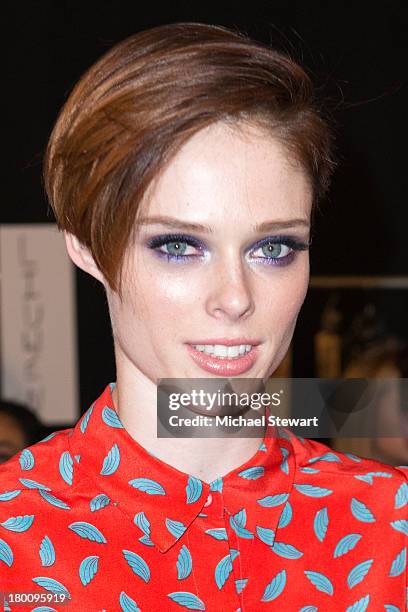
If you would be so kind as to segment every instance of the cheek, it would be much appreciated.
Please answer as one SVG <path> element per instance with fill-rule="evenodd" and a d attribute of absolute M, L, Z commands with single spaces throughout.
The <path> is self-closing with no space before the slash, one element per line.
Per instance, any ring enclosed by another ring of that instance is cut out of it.
<path fill-rule="evenodd" d="M 277 334 L 286 335 L 287 331 L 292 329 L 304 300 L 307 292 L 309 279 L 308 260 L 304 264 L 283 274 L 277 274 L 270 282 L 268 288 L 268 299 L 265 300 L 265 289 L 263 292 L 263 301 L 264 305 L 263 310 L 266 325 L 269 325 L 272 332 Z"/>
<path fill-rule="evenodd" d="M 165 330 L 173 320 L 179 323 L 182 318 L 191 313 L 193 308 L 197 308 L 199 297 L 202 293 L 202 287 L 199 281 L 199 275 L 188 275 L 181 265 L 179 269 L 164 274 L 157 269 L 150 272 L 139 274 L 138 278 L 130 284 L 132 291 L 126 290 L 122 304 L 115 300 L 111 310 L 117 321 L 126 321 L 133 324 L 138 323 L 145 328 L 147 323 L 154 324 L 157 331 Z"/>

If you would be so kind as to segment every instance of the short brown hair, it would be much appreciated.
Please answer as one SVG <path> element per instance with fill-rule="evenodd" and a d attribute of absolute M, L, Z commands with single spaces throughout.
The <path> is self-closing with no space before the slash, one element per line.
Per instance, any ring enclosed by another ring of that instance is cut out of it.
<path fill-rule="evenodd" d="M 90 250 L 96 263 L 113 290 L 121 289 L 123 260 L 135 221 L 138 207 L 148 186 L 166 162 L 174 156 L 184 142 L 201 129 L 218 121 L 244 121 L 264 126 L 278 138 L 304 167 L 313 187 L 314 201 L 318 201 L 327 189 L 333 165 L 331 132 L 316 102 L 311 80 L 302 68 L 287 56 L 269 47 L 223 27 L 194 23 L 178 23 L 158 27 L 138 33 L 113 47 L 82 76 L 61 111 L 49 141 L 44 164 L 45 188 L 59 228 L 72 233 Z"/>

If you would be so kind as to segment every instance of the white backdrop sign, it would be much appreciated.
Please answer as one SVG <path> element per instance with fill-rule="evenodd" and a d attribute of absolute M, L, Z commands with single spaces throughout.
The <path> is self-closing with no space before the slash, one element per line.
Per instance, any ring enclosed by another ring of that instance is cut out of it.
<path fill-rule="evenodd" d="M 53 224 L 0 225 L 0 286 L 1 394 L 3 398 L 22 402 L 31 406 L 45 423 L 70 423 L 78 419 L 78 390 L 75 293 L 74 268 L 66 253 L 64 239 Z"/>

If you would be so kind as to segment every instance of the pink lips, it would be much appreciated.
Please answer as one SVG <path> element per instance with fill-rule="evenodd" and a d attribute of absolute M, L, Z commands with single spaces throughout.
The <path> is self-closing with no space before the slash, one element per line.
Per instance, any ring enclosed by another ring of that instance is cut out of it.
<path fill-rule="evenodd" d="M 208 344 L 219 344 L 227 346 L 242 344 L 248 344 L 252 345 L 251 350 L 239 357 L 233 359 L 229 359 L 211 356 L 195 349 L 190 344 L 186 345 L 190 355 L 194 362 L 204 371 L 224 377 L 235 376 L 245 373 L 253 366 L 258 356 L 258 347 L 259 341 L 244 339 L 229 340 L 223 339 L 218 339 L 204 342 L 196 341 L 193 345 Z"/>

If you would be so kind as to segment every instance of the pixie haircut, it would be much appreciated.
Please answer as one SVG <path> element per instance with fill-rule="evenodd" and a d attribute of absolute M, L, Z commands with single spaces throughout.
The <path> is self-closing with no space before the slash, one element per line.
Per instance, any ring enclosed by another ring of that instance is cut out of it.
<path fill-rule="evenodd" d="M 62 108 L 48 143 L 44 167 L 45 188 L 59 228 L 75 235 L 81 244 L 87 247 L 112 290 L 121 293 L 123 261 L 137 221 L 138 208 L 149 185 L 166 163 L 172 159 L 183 144 L 198 131 L 218 121 L 236 124 L 248 123 L 264 128 L 285 147 L 290 157 L 304 168 L 313 189 L 314 207 L 327 190 L 333 165 L 331 131 L 316 100 L 311 79 L 299 65 L 287 56 L 242 34 L 222 27 L 197 23 L 178 23 L 158 27 L 133 35 L 112 48 L 82 76 Z"/>

